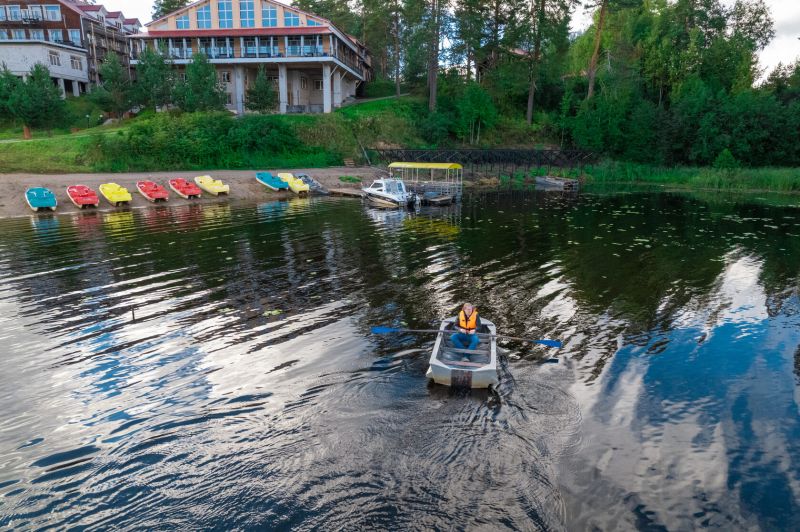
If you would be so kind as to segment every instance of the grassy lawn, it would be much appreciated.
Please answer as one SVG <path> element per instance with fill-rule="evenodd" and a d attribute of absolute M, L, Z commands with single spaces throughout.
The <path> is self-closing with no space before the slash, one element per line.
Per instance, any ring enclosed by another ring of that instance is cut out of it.
<path fill-rule="evenodd" d="M 0 144 L 0 173 L 66 173 L 89 172 L 93 169 L 82 161 L 87 138 L 72 138 L 68 136 L 61 136 L 50 139 L 46 139 Z"/>

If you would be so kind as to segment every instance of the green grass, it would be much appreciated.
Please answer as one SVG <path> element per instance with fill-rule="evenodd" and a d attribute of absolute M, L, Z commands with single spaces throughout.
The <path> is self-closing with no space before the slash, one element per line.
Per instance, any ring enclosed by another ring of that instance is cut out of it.
<path fill-rule="evenodd" d="M 361 179 L 357 177 L 353 176 L 345 175 L 347 176 L 341 176 L 339 177 L 339 181 L 347 183 L 360 183 Z"/>
<path fill-rule="evenodd" d="M 67 136 L 50 139 L 0 144 L 0 173 L 66 173 L 89 172 L 93 170 L 84 160 L 85 149 L 89 139 L 85 138 L 71 138 Z"/>
<path fill-rule="evenodd" d="M 708 168 L 684 167 L 663 168 L 630 163 L 606 162 L 601 164 L 585 168 L 586 181 L 590 183 L 634 183 L 658 185 L 700 190 L 753 191 L 800 192 L 800 168 L 744 168 L 731 170 Z"/>

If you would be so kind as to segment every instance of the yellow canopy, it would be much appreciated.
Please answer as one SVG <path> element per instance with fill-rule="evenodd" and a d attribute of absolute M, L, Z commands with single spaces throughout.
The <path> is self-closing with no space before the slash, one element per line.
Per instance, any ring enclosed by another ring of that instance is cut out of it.
<path fill-rule="evenodd" d="M 412 169 L 428 169 L 451 170 L 462 169 L 462 165 L 455 163 L 442 163 L 420 162 L 393 162 L 389 164 L 389 168 Z"/>

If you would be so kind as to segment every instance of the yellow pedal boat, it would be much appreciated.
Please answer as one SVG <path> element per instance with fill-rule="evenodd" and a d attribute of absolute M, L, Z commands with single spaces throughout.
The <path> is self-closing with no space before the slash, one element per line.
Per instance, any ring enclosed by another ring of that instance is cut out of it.
<path fill-rule="evenodd" d="M 99 186 L 99 190 L 102 196 L 113 206 L 119 206 L 131 202 L 132 198 L 131 194 L 126 188 L 114 183 L 104 183 Z"/>
<path fill-rule="evenodd" d="M 295 193 L 299 195 L 307 195 L 309 192 L 309 186 L 300 179 L 295 177 L 290 173 L 278 173 L 277 175 L 279 179 L 280 179 L 288 184 L 290 189 Z"/>
<path fill-rule="evenodd" d="M 210 176 L 206 175 L 207 176 L 199 176 L 194 178 L 195 183 L 203 190 L 211 194 L 216 196 L 220 194 L 229 194 L 230 189 L 229 185 L 225 184 L 221 181 L 217 180 Z"/>

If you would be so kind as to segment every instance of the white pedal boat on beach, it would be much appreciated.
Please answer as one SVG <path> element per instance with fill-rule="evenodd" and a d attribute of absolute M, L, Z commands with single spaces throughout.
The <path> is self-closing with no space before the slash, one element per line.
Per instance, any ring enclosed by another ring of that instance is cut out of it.
<path fill-rule="evenodd" d="M 487 388 L 498 384 L 496 336 L 481 336 L 481 340 L 476 350 L 458 349 L 453 346 L 450 337 L 456 331 L 454 323 L 458 317 L 451 317 L 442 322 L 430 359 L 430 366 L 425 376 L 436 383 L 454 387 L 477 388 Z M 496 335 L 496 328 L 493 322 L 481 317 L 481 328 L 477 333 Z"/>

